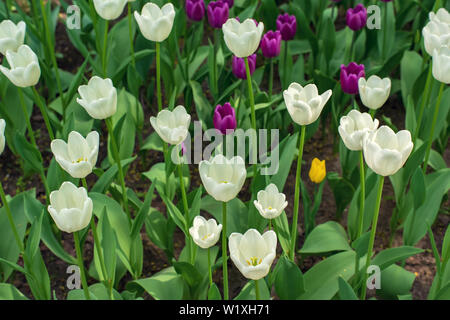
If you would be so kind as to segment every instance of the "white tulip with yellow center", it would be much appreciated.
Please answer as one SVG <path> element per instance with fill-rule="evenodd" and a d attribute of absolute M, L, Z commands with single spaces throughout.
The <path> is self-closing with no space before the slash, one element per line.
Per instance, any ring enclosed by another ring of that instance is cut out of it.
<path fill-rule="evenodd" d="M 8 50 L 15 51 L 22 45 L 23 45 L 25 36 L 26 26 L 25 22 L 21 21 L 16 24 L 10 20 L 3 20 L 0 24 L 0 53 L 5 55 Z"/>
<path fill-rule="evenodd" d="M 96 11 L 99 16 L 106 20 L 114 20 L 118 18 L 122 13 L 124 8 L 128 1 L 126 0 L 94 0 L 94 6 Z"/>
<path fill-rule="evenodd" d="M 258 280 L 266 276 L 269 272 L 273 261 L 276 255 L 277 239 L 275 232 L 271 230 L 266 232 L 262 235 L 256 229 L 250 229 L 244 234 L 236 233 L 232 233 L 229 238 L 229 249 L 231 259 L 239 270 L 247 279 Z"/>
<path fill-rule="evenodd" d="M 239 58 L 244 58 L 249 56 L 256 52 L 259 46 L 264 29 L 264 25 L 261 21 L 257 25 L 253 19 L 247 19 L 241 23 L 235 18 L 229 18 L 224 25 L 223 23 L 222 29 L 224 34 L 224 40 L 227 46 L 232 53 Z"/>
<path fill-rule="evenodd" d="M 93 76 L 89 81 L 87 85 L 83 85 L 78 88 L 78 91 L 81 98 L 77 98 L 77 102 L 81 105 L 92 118 L 102 120 L 110 117 L 116 113 L 117 107 L 117 91 L 110 78 L 103 79 L 97 76 Z"/>
<path fill-rule="evenodd" d="M 150 123 L 163 141 L 172 145 L 179 145 L 185 140 L 187 136 L 191 118 L 184 107 L 184 106 L 179 105 L 172 111 L 167 109 L 163 110 L 158 113 L 157 117 L 152 116 L 150 119 Z"/>
<path fill-rule="evenodd" d="M 388 78 L 384 78 L 382 79 L 376 75 L 372 75 L 367 80 L 361 77 L 358 82 L 359 92 L 361 99 L 362 103 L 367 107 L 374 110 L 379 109 L 386 102 L 389 97 L 391 89 L 391 80 Z"/>
<path fill-rule="evenodd" d="M 354 109 L 349 112 L 347 116 L 343 116 L 340 120 L 340 124 L 338 128 L 339 133 L 346 147 L 350 150 L 354 151 L 358 151 L 363 149 L 363 143 L 366 133 L 376 130 L 378 128 L 379 122 L 377 119 L 372 119 L 369 113 L 362 113 Z"/>
<path fill-rule="evenodd" d="M 196 216 L 193 222 L 193 226 L 189 230 L 190 235 L 191 235 L 194 242 L 200 247 L 204 249 L 207 249 L 215 245 L 219 239 L 222 228 L 221 224 L 218 225 L 215 219 L 211 219 L 207 220 L 201 216 Z"/>
<path fill-rule="evenodd" d="M 75 131 L 69 132 L 68 143 L 60 139 L 56 139 L 51 142 L 51 149 L 55 157 L 55 159 L 63 169 L 75 178 L 84 178 L 91 173 L 96 164 L 99 150 L 99 134 L 95 131 L 90 132 L 85 139 L 81 134 Z"/>
<path fill-rule="evenodd" d="M 254 204 L 257 209 L 262 216 L 267 219 L 273 219 L 277 217 L 281 214 L 288 204 L 285 194 L 279 192 L 277 186 L 271 182 L 265 189 L 258 192 L 257 195 L 257 200 L 254 200 Z"/>
<path fill-rule="evenodd" d="M 172 29 L 174 21 L 175 13 L 174 6 L 170 3 L 166 4 L 160 8 L 155 3 L 149 2 L 144 5 L 140 15 L 136 10 L 134 13 L 135 18 L 142 33 L 145 38 L 151 41 L 160 42 L 164 41 L 169 35 Z"/>
<path fill-rule="evenodd" d="M 36 85 L 38 83 L 41 73 L 38 58 L 29 46 L 25 45 L 22 45 L 15 51 L 8 50 L 6 53 L 6 58 L 11 69 L 4 68 L 6 67 L 0 65 L 0 70 L 15 86 L 20 87 L 28 87 Z"/>

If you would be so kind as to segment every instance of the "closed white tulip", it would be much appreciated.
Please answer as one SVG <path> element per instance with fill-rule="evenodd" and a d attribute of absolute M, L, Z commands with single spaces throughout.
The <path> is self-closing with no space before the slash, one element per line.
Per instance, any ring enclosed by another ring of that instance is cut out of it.
<path fill-rule="evenodd" d="M 343 116 L 340 120 L 340 124 L 338 128 L 339 133 L 346 147 L 351 150 L 356 151 L 363 149 L 363 144 L 366 133 L 372 132 L 378 128 L 379 122 L 377 119 L 372 119 L 371 115 L 367 113 L 362 113 L 357 110 L 351 110 L 347 116 Z"/>
<path fill-rule="evenodd" d="M 376 173 L 383 176 L 389 176 L 394 174 L 401 168 L 402 168 L 409 156 L 413 148 L 410 131 L 406 130 L 401 130 L 396 134 L 392 129 L 387 126 L 382 126 L 377 130 L 366 134 L 366 137 L 364 141 L 363 151 L 365 160 L 368 166 Z"/>
<path fill-rule="evenodd" d="M 164 142 L 174 145 L 179 145 L 185 140 L 187 136 L 191 118 L 187 113 L 184 107 L 180 105 L 176 107 L 172 112 L 166 109 L 159 112 L 157 117 L 152 116 L 150 119 L 150 123 L 161 138 Z"/>
<path fill-rule="evenodd" d="M 6 58 L 11 69 L 8 69 L 3 66 L 0 66 L 0 70 L 15 86 L 20 87 L 27 87 L 36 85 L 38 83 L 41 73 L 38 58 L 29 46 L 25 45 L 21 45 L 16 52 L 9 50 L 6 53 Z"/>
<path fill-rule="evenodd" d="M 389 97 L 391 88 L 391 80 L 388 78 L 384 78 L 382 79 L 376 75 L 372 75 L 367 80 L 364 78 L 359 78 L 358 84 L 360 97 L 363 104 L 370 109 L 376 110 L 383 106 Z"/>
<path fill-rule="evenodd" d="M 99 16 L 106 20 L 113 20 L 118 18 L 122 13 L 124 8 L 128 1 L 126 0 L 94 0 L 94 6 L 96 11 Z"/>
<path fill-rule="evenodd" d="M 435 20 L 431 20 L 422 30 L 422 34 L 424 39 L 424 43 L 425 49 L 430 56 L 432 55 L 434 50 L 438 49 L 442 46 L 450 46 L 450 25 Z"/>
<path fill-rule="evenodd" d="M 254 200 L 254 204 L 257 209 L 262 216 L 267 219 L 273 219 L 277 217 L 281 214 L 288 204 L 285 194 L 279 192 L 277 186 L 271 182 L 265 189 L 258 192 L 257 195 L 257 200 Z"/>
<path fill-rule="evenodd" d="M 293 121 L 300 125 L 307 125 L 313 123 L 318 119 L 323 108 L 331 96 L 333 91 L 328 90 L 319 96 L 317 87 L 313 84 L 309 84 L 304 87 L 295 82 L 290 84 L 287 90 L 284 90 L 283 94 L 285 103 L 288 111 Z"/>
<path fill-rule="evenodd" d="M 435 79 L 441 82 L 446 84 L 450 84 L 450 48 L 442 46 L 438 49 L 434 50 L 433 57 L 432 72 Z"/>
<path fill-rule="evenodd" d="M 207 220 L 201 216 L 196 216 L 193 222 L 193 226 L 189 230 L 190 235 L 191 235 L 194 242 L 200 247 L 204 249 L 207 249 L 215 245 L 219 239 L 222 228 L 221 224 L 218 225 L 215 219 L 211 219 Z"/>
<path fill-rule="evenodd" d="M 236 56 L 240 58 L 248 57 L 249 56 L 256 52 L 260 43 L 263 31 L 264 31 L 264 24 L 260 21 L 257 26 L 255 22 L 251 19 L 247 19 L 241 23 L 235 18 L 229 18 L 224 25 L 223 23 L 222 29 L 224 34 L 224 40 L 227 46 L 232 53 Z"/>
<path fill-rule="evenodd" d="M 155 4 L 150 2 L 144 5 L 140 15 L 136 10 L 134 13 L 135 18 L 142 33 L 145 38 L 151 41 L 160 42 L 164 41 L 169 35 L 172 29 L 175 15 L 175 11 L 173 6 L 170 2 L 166 4 L 160 8 Z"/>
<path fill-rule="evenodd" d="M 244 235 L 237 233 L 232 233 L 229 238 L 229 247 L 231 259 L 239 270 L 247 279 L 258 280 L 264 277 L 269 273 L 271 265 L 276 255 L 277 237 L 274 231 L 271 230 L 266 232 L 262 235 L 255 229 L 249 229 Z"/>
<path fill-rule="evenodd" d="M 114 115 L 117 109 L 117 91 L 110 78 L 104 79 L 94 75 L 89 81 L 87 85 L 83 85 L 78 88 L 78 91 L 81 98 L 77 98 L 77 102 L 81 105 L 92 118 L 102 120 L 110 117 Z"/>
<path fill-rule="evenodd" d="M 99 134 L 95 131 L 90 132 L 85 139 L 81 134 L 75 131 L 69 132 L 68 143 L 60 139 L 56 139 L 51 142 L 51 149 L 55 157 L 55 159 L 63 169 L 75 178 L 84 178 L 91 173 L 96 164 L 99 150 Z"/>
<path fill-rule="evenodd" d="M 203 184 L 206 190 L 212 197 L 218 201 L 227 202 L 235 198 L 240 191 L 245 181 L 247 172 L 246 171 L 244 160 L 239 156 L 228 159 L 221 154 L 217 154 L 211 161 L 204 160 L 199 163 L 199 173 Z"/>
<path fill-rule="evenodd" d="M 21 21 L 15 24 L 10 20 L 5 20 L 0 23 L 0 53 L 5 55 L 8 50 L 15 51 L 24 43 L 25 32 L 26 30 L 26 26 L 25 22 Z"/>
<path fill-rule="evenodd" d="M 4 150 L 5 146 L 5 136 L 4 134 L 6 123 L 4 119 L 0 119 L 0 154 L 2 154 Z"/>
<path fill-rule="evenodd" d="M 90 222 L 92 216 L 93 204 L 92 200 L 88 197 L 87 190 L 83 187 L 78 188 L 70 182 L 65 181 L 58 190 L 51 192 L 50 197 L 50 205 L 48 206 L 48 210 L 59 229 L 67 233 L 71 233 L 79 231 L 85 228 Z"/>

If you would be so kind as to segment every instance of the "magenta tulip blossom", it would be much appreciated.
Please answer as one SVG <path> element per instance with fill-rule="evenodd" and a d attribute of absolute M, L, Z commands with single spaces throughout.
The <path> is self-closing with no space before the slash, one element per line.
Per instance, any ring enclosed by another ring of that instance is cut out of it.
<path fill-rule="evenodd" d="M 227 3 L 230 10 L 232 8 L 234 4 L 234 0 L 222 0 L 222 1 Z"/>
<path fill-rule="evenodd" d="M 294 15 L 290 15 L 286 13 L 282 15 L 279 15 L 276 22 L 277 28 L 280 32 L 283 40 L 292 40 L 294 37 L 296 33 L 297 25 L 296 18 Z"/>
<path fill-rule="evenodd" d="M 272 58 L 277 56 L 280 54 L 281 42 L 282 38 L 281 34 L 279 30 L 275 31 L 270 30 L 265 34 L 262 37 L 260 45 L 262 53 L 266 58 Z"/>
<path fill-rule="evenodd" d="M 222 1 L 212 1 L 208 4 L 207 11 L 208 21 L 210 25 L 214 28 L 222 28 L 222 25 L 228 20 L 229 14 L 229 7 L 227 3 Z"/>
<path fill-rule="evenodd" d="M 347 66 L 341 64 L 340 81 L 342 90 L 346 93 L 351 94 L 358 94 L 358 82 L 361 77 L 365 77 L 365 68 L 363 64 L 359 65 L 354 62 L 350 62 Z"/>
<path fill-rule="evenodd" d="M 245 62 L 244 58 L 239 58 L 235 56 L 233 56 L 232 61 L 232 71 L 235 76 L 240 79 L 247 79 L 246 72 Z M 255 70 L 256 66 L 256 54 L 253 54 L 248 57 L 248 61 L 250 72 L 251 76 Z"/>
<path fill-rule="evenodd" d="M 201 21 L 203 18 L 205 14 L 205 5 L 204 0 L 186 0 L 185 10 L 187 15 L 189 19 L 196 21 Z"/>
<path fill-rule="evenodd" d="M 236 117 L 235 110 L 228 101 L 222 105 L 217 105 L 215 109 L 213 119 L 214 127 L 223 134 L 227 134 L 227 130 L 235 130 L 237 126 L 237 122 Z"/>
<path fill-rule="evenodd" d="M 349 28 L 355 31 L 362 29 L 366 24 L 367 20 L 367 10 L 362 4 L 358 4 L 355 8 L 351 8 L 347 10 L 346 17 L 346 23 Z"/>

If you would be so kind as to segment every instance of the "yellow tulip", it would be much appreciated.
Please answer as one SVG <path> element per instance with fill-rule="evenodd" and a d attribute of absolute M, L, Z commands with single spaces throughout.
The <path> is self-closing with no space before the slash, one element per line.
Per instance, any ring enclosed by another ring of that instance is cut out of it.
<path fill-rule="evenodd" d="M 322 182 L 326 175 L 326 169 L 325 160 L 319 160 L 318 158 L 314 158 L 311 164 L 311 167 L 309 173 L 309 177 L 311 181 L 318 184 Z"/>

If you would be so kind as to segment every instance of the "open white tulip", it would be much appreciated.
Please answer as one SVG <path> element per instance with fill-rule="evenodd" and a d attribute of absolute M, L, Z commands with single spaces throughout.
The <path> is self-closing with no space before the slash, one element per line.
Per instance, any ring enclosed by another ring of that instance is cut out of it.
<path fill-rule="evenodd" d="M 79 231 L 85 228 L 90 222 L 92 216 L 93 204 L 92 200 L 88 197 L 87 190 L 83 187 L 78 188 L 70 182 L 65 181 L 58 190 L 51 192 L 50 197 L 50 205 L 48 206 L 48 210 L 59 229 L 67 233 L 71 233 Z"/>
<path fill-rule="evenodd" d="M 433 77 L 437 80 L 441 82 L 446 84 L 450 84 L 450 48 L 446 46 L 443 46 L 438 49 L 435 49 L 433 53 L 433 60 L 432 69 Z"/>
<path fill-rule="evenodd" d="M 92 118 L 102 120 L 110 117 L 115 114 L 117 107 L 117 92 L 110 78 L 104 79 L 94 75 L 89 81 L 87 85 L 81 85 L 78 89 L 81 99 L 77 97 L 77 102 L 81 105 Z"/>
<path fill-rule="evenodd" d="M 21 21 L 15 24 L 10 20 L 5 20 L 0 23 L 0 53 L 5 55 L 8 50 L 15 51 L 24 43 L 25 32 L 26 30 L 26 26 L 25 22 Z"/>
<path fill-rule="evenodd" d="M 199 163 L 199 173 L 203 184 L 206 190 L 212 197 L 218 201 L 227 202 L 235 198 L 240 191 L 245 181 L 247 172 L 246 171 L 244 160 L 239 156 L 228 159 L 221 154 L 217 154 L 211 161 L 204 160 Z"/>
<path fill-rule="evenodd" d="M 364 141 L 363 151 L 365 160 L 368 166 L 376 173 L 383 176 L 387 176 L 395 174 L 403 166 L 410 154 L 413 148 L 410 131 L 406 130 L 401 130 L 396 134 L 392 129 L 387 126 L 382 126 L 377 130 L 366 134 Z"/>
<path fill-rule="evenodd" d="M 29 46 L 25 45 L 21 45 L 16 52 L 9 50 L 6 53 L 6 58 L 9 64 L 11 69 L 8 69 L 3 66 L 0 66 L 0 70 L 15 86 L 20 87 L 27 87 L 36 85 L 38 83 L 41 73 L 38 58 Z"/>
<path fill-rule="evenodd" d="M 5 146 L 5 136 L 4 134 L 6 123 L 4 119 L 0 119 L 0 154 L 2 154 L 4 150 Z"/>
<path fill-rule="evenodd" d="M 232 53 L 236 56 L 240 58 L 247 57 L 251 55 L 257 50 L 260 43 L 262 34 L 264 30 L 264 24 L 260 21 L 257 26 L 252 19 L 247 19 L 241 23 L 235 18 L 229 18 L 224 25 L 223 23 L 222 29 L 224 34 L 224 40 L 227 46 Z"/>
<path fill-rule="evenodd" d="M 145 4 L 140 15 L 136 10 L 134 13 L 135 18 L 142 33 L 145 38 L 151 41 L 160 42 L 164 41 L 169 35 L 172 29 L 175 15 L 175 11 L 173 6 L 170 2 L 166 4 L 160 8 L 155 4 L 150 2 Z"/>
<path fill-rule="evenodd" d="M 285 194 L 279 192 L 277 186 L 271 182 L 265 189 L 258 192 L 257 195 L 257 200 L 254 200 L 254 204 L 257 209 L 262 216 L 267 219 L 273 219 L 277 217 L 281 214 L 288 204 Z"/>
<path fill-rule="evenodd" d="M 179 105 L 172 112 L 166 109 L 159 112 L 157 117 L 150 117 L 150 123 L 161 138 L 164 142 L 174 145 L 179 145 L 185 140 L 187 136 L 191 118 L 183 106 Z"/>
<path fill-rule="evenodd" d="M 304 87 L 295 82 L 290 84 L 287 90 L 284 90 L 283 94 L 285 103 L 288 111 L 293 121 L 300 125 L 307 125 L 313 123 L 318 119 L 323 108 L 331 96 L 333 91 L 328 90 L 319 96 L 317 87 L 313 84 L 309 84 Z"/>
<path fill-rule="evenodd" d="M 106 20 L 112 20 L 116 19 L 120 16 L 123 11 L 124 8 L 128 1 L 126 0 L 94 0 L 94 5 L 95 9 L 99 16 Z"/>
<path fill-rule="evenodd" d="M 204 249 L 207 249 L 215 245 L 219 239 L 222 228 L 221 224 L 217 225 L 216 219 L 211 219 L 207 220 L 201 216 L 196 216 L 193 222 L 193 226 L 189 230 L 190 235 L 191 235 L 194 242 L 200 247 Z"/>
<path fill-rule="evenodd" d="M 229 247 L 231 259 L 239 270 L 247 279 L 258 280 L 264 277 L 269 273 L 271 265 L 276 255 L 277 237 L 274 231 L 271 230 L 266 232 L 262 235 L 255 229 L 249 229 L 244 235 L 237 233 L 232 233 L 229 238 Z"/>
<path fill-rule="evenodd" d="M 343 116 L 340 120 L 340 124 L 338 128 L 339 133 L 346 147 L 353 151 L 363 150 L 363 144 L 366 133 L 372 132 L 378 128 L 379 122 L 377 119 L 372 119 L 371 115 L 367 113 L 362 113 L 354 109 L 349 112 L 347 116 Z"/>
<path fill-rule="evenodd" d="M 51 142 L 51 149 L 59 165 L 74 178 L 84 178 L 91 173 L 96 164 L 99 150 L 99 134 L 95 131 L 90 132 L 85 139 L 81 134 L 75 131 L 71 131 L 69 134 L 67 143 L 60 139 L 56 139 Z"/>
<path fill-rule="evenodd" d="M 376 75 L 372 75 L 367 79 L 360 77 L 358 83 L 360 97 L 363 104 L 370 109 L 376 110 L 383 106 L 389 97 L 391 88 L 391 80 L 388 78 L 384 78 L 382 79 Z"/>

